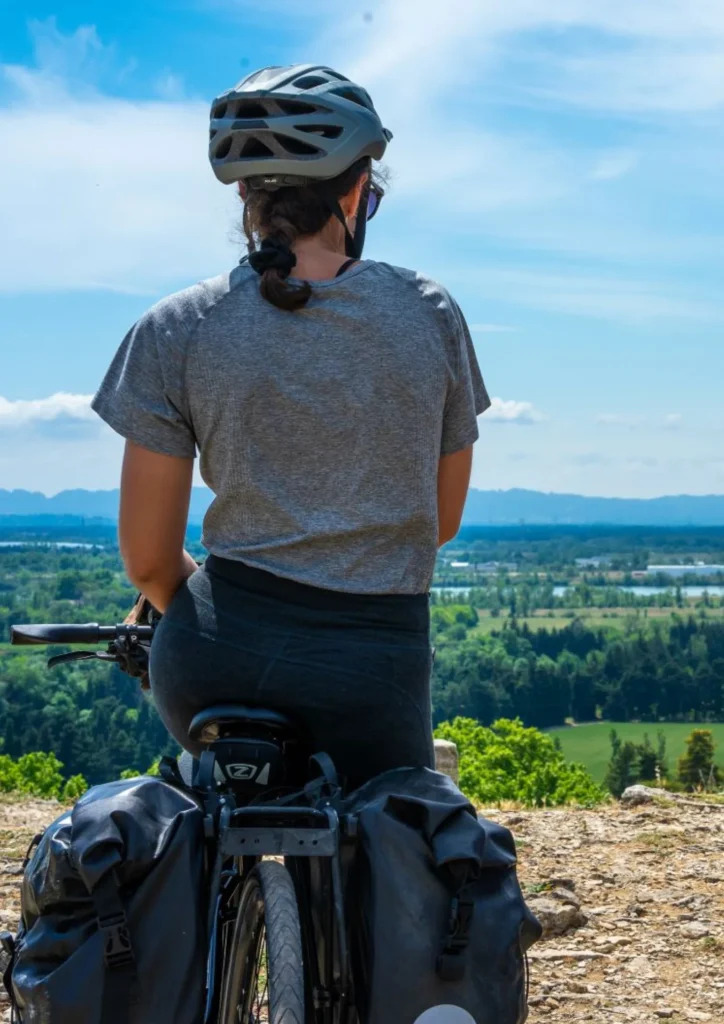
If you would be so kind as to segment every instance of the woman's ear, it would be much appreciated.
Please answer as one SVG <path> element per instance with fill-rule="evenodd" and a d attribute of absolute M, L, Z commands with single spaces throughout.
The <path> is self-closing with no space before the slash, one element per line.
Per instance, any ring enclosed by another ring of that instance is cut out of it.
<path fill-rule="evenodd" d="M 340 198 L 339 203 L 346 220 L 356 216 L 358 212 L 363 190 L 366 186 L 370 176 L 365 172 L 359 179 L 347 195 Z"/>

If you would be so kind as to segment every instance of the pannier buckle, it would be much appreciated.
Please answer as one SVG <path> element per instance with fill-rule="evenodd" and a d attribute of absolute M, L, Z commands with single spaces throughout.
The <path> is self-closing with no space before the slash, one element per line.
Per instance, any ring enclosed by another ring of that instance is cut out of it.
<path fill-rule="evenodd" d="M 455 982 L 462 980 L 466 969 L 465 952 L 469 942 L 474 906 L 473 902 L 456 896 L 451 900 L 450 915 L 448 926 L 449 932 L 445 939 L 440 953 L 437 959 L 436 970 L 441 980 Z"/>
<path fill-rule="evenodd" d="M 104 947 L 104 958 L 107 968 L 117 969 L 129 966 L 134 963 L 134 959 L 129 930 L 125 914 L 119 914 L 111 917 L 100 919 L 99 926 L 103 935 Z"/>

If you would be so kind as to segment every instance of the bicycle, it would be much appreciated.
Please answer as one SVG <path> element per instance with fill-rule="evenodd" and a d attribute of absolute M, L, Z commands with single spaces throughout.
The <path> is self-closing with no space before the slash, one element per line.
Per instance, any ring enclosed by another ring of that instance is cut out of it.
<path fill-rule="evenodd" d="M 229 704 L 210 707 L 197 715 L 189 726 L 189 738 L 204 749 L 196 762 L 188 753 L 161 766 L 167 781 L 193 789 L 205 809 L 204 829 L 208 845 L 208 920 L 207 985 L 204 1024 L 351 1024 L 356 1021 L 344 905 L 342 860 L 347 847 L 355 845 L 356 819 L 338 813 L 339 783 L 329 757 L 313 753 L 302 730 L 289 717 L 275 710 Z M 11 626 L 12 645 L 108 645 L 105 651 L 70 651 L 50 657 L 48 667 L 71 661 L 97 659 L 115 663 L 135 676 L 147 666 L 154 627 L 149 625 L 52 625 Z"/>

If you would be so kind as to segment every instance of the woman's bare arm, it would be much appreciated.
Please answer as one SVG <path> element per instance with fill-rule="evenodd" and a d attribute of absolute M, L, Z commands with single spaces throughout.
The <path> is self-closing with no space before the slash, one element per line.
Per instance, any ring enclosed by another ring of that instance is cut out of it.
<path fill-rule="evenodd" d="M 453 454 L 442 456 L 439 462 L 437 487 L 438 505 L 438 545 L 442 546 L 454 538 L 459 530 L 471 476 L 473 447 L 471 446 Z"/>
<path fill-rule="evenodd" d="M 196 563 L 184 549 L 184 544 L 193 474 L 193 459 L 157 454 L 127 441 L 123 463 L 119 525 L 120 549 L 129 578 L 159 611 L 164 612 L 181 583 L 197 569 Z"/>

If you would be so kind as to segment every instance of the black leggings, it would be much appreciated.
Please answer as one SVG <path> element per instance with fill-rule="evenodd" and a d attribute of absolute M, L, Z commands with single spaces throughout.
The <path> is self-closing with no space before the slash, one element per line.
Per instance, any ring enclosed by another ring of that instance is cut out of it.
<path fill-rule="evenodd" d="M 190 578 L 177 593 L 157 629 L 152 648 L 150 672 L 154 700 L 165 725 L 178 742 L 196 755 L 199 751 L 187 738 L 188 725 L 195 713 L 214 704 L 233 701 L 285 711 L 307 729 L 317 750 L 327 751 L 352 788 L 382 772 L 397 767 L 434 765 L 431 719 L 430 682 L 429 605 L 427 595 L 357 595 L 328 591 L 285 580 L 236 562 L 209 556 L 204 567 Z"/>

